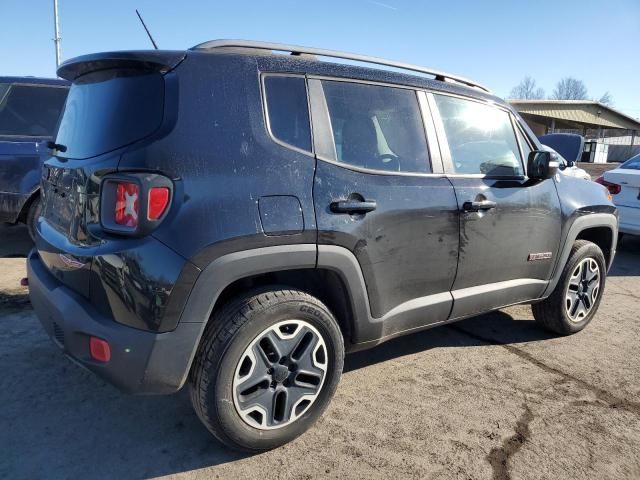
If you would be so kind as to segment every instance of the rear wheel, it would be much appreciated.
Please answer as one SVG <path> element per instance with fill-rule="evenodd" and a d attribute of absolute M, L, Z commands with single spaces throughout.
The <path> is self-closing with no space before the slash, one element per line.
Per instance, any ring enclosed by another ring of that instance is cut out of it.
<path fill-rule="evenodd" d="M 233 448 L 251 451 L 269 450 L 288 442 L 300 435 L 312 425 L 327 407 L 335 391 L 342 372 L 344 353 L 343 339 L 336 321 L 328 309 L 317 299 L 301 291 L 275 289 L 242 297 L 228 304 L 213 315 L 211 328 L 205 333 L 191 371 L 191 396 L 194 409 L 207 428 L 222 442 Z"/>
<path fill-rule="evenodd" d="M 38 195 L 32 202 L 27 213 L 25 221 L 28 231 L 30 237 L 35 243 L 36 230 L 37 226 L 37 222 L 42 210 L 42 205 L 41 200 Z"/>
<path fill-rule="evenodd" d="M 585 328 L 592 319 L 598 309 L 604 289 L 606 276 L 606 264 L 604 256 L 600 248 L 593 243 L 583 240 L 577 240 L 574 245 L 556 288 L 548 298 L 531 306 L 535 320 L 544 328 L 558 334 L 565 335 L 575 333 Z"/>

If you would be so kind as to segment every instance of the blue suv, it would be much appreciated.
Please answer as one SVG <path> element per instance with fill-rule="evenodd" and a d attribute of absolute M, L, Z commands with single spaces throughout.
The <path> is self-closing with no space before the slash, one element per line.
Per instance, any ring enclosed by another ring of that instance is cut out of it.
<path fill-rule="evenodd" d="M 27 77 L 0 77 L 0 222 L 15 223 L 19 221 L 26 223 L 30 234 L 34 238 L 35 221 L 39 214 L 41 207 L 39 191 L 40 175 L 43 162 L 52 154 L 47 144 L 52 138 L 67 96 L 70 82 L 64 80 Z"/>

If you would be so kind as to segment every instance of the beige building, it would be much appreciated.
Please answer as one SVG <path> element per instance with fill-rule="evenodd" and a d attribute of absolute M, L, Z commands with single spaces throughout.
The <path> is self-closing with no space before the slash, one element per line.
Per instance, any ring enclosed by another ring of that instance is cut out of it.
<path fill-rule="evenodd" d="M 599 143 L 609 145 L 608 161 L 623 161 L 640 152 L 640 120 L 628 116 L 606 105 L 593 101 L 563 100 L 509 100 L 511 104 L 517 110 L 533 131 L 538 136 L 550 133 L 576 133 L 583 136 L 588 140 L 594 140 Z"/>

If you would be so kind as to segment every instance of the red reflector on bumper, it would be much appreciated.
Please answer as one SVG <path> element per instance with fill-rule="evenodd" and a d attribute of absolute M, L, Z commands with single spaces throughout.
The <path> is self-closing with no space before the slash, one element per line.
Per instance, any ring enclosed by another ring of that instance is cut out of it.
<path fill-rule="evenodd" d="M 90 337 L 90 352 L 91 358 L 97 361 L 105 363 L 109 361 L 111 356 L 110 346 L 107 341 L 94 337 Z"/>

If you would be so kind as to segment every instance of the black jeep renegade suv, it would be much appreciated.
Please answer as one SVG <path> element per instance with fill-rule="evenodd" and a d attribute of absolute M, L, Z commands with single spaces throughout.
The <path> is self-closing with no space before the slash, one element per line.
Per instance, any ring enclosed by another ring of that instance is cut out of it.
<path fill-rule="evenodd" d="M 511 107 L 472 81 L 420 67 L 344 53 L 258 42 L 212 41 L 185 51 L 135 51 L 89 55 L 64 62 L 57 74 L 73 82 L 57 134 L 54 154 L 42 171 L 43 210 L 37 226 L 37 243 L 28 260 L 31 301 L 45 329 L 59 347 L 77 362 L 128 392 L 166 394 L 189 384 L 195 411 L 210 431 L 227 445 L 252 451 L 270 449 L 295 438 L 311 426 L 327 407 L 340 379 L 345 351 L 369 348 L 391 338 L 518 303 L 532 303 L 535 318 L 544 327 L 562 335 L 580 331 L 591 321 L 598 307 L 616 247 L 617 213 L 603 186 L 555 174 L 557 166 Z M 396 67 L 394 71 L 323 61 L 319 58 L 337 57 Z"/>

